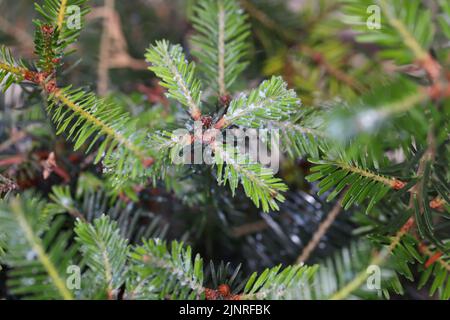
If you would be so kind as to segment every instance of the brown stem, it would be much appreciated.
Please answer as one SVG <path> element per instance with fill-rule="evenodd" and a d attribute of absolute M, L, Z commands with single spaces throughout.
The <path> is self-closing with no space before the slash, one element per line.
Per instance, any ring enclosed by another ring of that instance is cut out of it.
<path fill-rule="evenodd" d="M 320 241 L 333 223 L 338 215 L 342 210 L 342 203 L 343 195 L 341 197 L 331 210 L 326 218 L 319 226 L 317 230 L 309 242 L 303 250 L 301 254 L 297 259 L 297 263 L 303 263 L 308 260 L 308 259 L 311 254 L 315 249 L 320 242 Z"/>
<path fill-rule="evenodd" d="M 97 86 L 97 91 L 100 96 L 103 96 L 107 93 L 109 84 L 109 64 L 110 42 L 110 24 L 112 23 L 112 19 L 110 19 L 110 15 L 103 17 L 103 27 L 101 36 L 100 45 L 99 61 L 97 73 L 98 77 Z M 109 12 L 109 10 L 114 10 L 115 0 L 105 0 L 104 4 L 104 8 L 107 8 Z"/>

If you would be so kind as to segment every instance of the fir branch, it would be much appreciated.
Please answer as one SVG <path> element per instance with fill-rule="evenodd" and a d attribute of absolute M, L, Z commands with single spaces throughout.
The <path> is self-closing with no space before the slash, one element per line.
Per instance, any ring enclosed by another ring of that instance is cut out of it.
<path fill-rule="evenodd" d="M 246 55 L 249 47 L 247 39 L 250 34 L 246 16 L 240 8 L 236 0 L 201 0 L 197 4 L 193 9 L 194 13 L 191 18 L 194 27 L 198 33 L 192 39 L 194 46 L 193 54 L 203 63 L 199 66 L 209 81 L 213 84 L 213 88 L 217 90 L 220 96 L 226 96 L 227 90 L 247 65 L 247 62 L 241 62 L 242 58 Z"/>
<path fill-rule="evenodd" d="M 218 46 L 218 77 L 219 91 L 219 95 L 222 96 L 226 94 L 225 73 L 225 9 L 222 1 L 219 1 L 218 4 L 219 8 L 218 19 L 218 31 L 219 29 L 218 41 L 219 45 Z"/>
<path fill-rule="evenodd" d="M 384 58 L 391 58 L 402 64 L 414 62 L 424 63 L 433 62 L 427 51 L 431 45 L 434 37 L 434 26 L 431 13 L 421 1 L 393 1 L 377 0 L 375 4 L 380 6 L 386 21 L 379 30 L 368 30 L 366 25 L 367 19 L 367 7 L 375 2 L 368 0 L 345 0 L 344 3 L 345 20 L 361 33 L 357 35 L 356 39 L 361 42 L 368 42 L 380 44 L 383 48 L 381 49 L 379 54 Z"/>
<path fill-rule="evenodd" d="M 303 291 L 308 292 L 310 286 L 318 267 L 317 265 L 312 267 L 302 266 L 301 265 L 289 266 L 281 271 L 281 265 L 280 265 L 271 269 L 267 269 L 258 276 L 256 272 L 251 275 L 247 282 L 243 294 L 239 296 L 241 300 L 259 300 L 272 299 L 276 300 L 283 299 L 299 299 L 300 297 L 305 298 Z"/>
<path fill-rule="evenodd" d="M 69 93 L 69 88 L 55 91 L 54 95 L 50 96 L 50 99 L 55 99 L 73 111 L 87 122 L 98 128 L 100 132 L 110 137 L 110 139 L 116 141 L 120 144 L 124 145 L 129 150 L 144 163 L 148 161 L 148 157 L 142 149 L 142 148 L 134 144 L 133 141 L 120 132 L 120 130 L 116 130 L 113 125 L 110 124 L 100 118 L 95 116 L 91 111 L 97 112 L 108 109 L 103 100 L 95 100 L 94 95 L 76 90 Z M 81 105 L 75 101 L 82 97 L 82 102 L 90 102 L 89 104 Z M 110 116 L 115 114 L 117 112 L 112 112 Z M 51 104 L 50 109 L 55 107 Z M 123 119 L 123 115 L 121 115 L 119 118 Z M 65 124 L 69 121 L 65 120 Z M 81 142 L 76 144 L 81 145 Z"/>
<path fill-rule="evenodd" d="M 428 145 L 426 150 L 419 161 L 419 166 L 417 171 L 418 181 L 411 189 L 409 209 L 413 209 L 415 200 L 418 195 L 417 191 L 422 188 L 423 175 L 425 171 L 426 165 L 429 161 L 433 161 L 435 156 L 435 150 L 433 129 L 430 129 L 428 136 Z M 394 237 L 392 237 L 388 247 L 374 257 L 371 261 L 369 265 L 383 265 L 400 243 L 401 239 L 405 236 L 416 223 L 414 216 L 411 216 L 401 228 L 397 232 Z M 359 287 L 366 280 L 369 275 L 367 272 L 362 272 L 350 282 L 347 285 L 331 296 L 331 300 L 345 299 L 348 295 Z"/>
<path fill-rule="evenodd" d="M 124 181 L 133 180 L 146 175 L 146 168 L 150 167 L 154 162 L 151 151 L 144 147 L 146 136 L 145 132 L 135 130 L 135 123 L 131 121 L 128 114 L 124 113 L 117 107 L 113 106 L 105 101 L 97 98 L 92 94 L 79 90 L 73 90 L 69 87 L 62 89 L 57 89 L 49 95 L 49 111 L 53 111 L 53 120 L 57 125 L 59 133 L 68 130 L 68 138 L 75 142 L 75 150 L 79 148 L 89 139 L 91 140 L 87 150 L 88 151 L 94 146 L 97 141 L 101 141 L 98 148 L 97 155 L 94 162 L 96 163 L 103 159 L 105 165 L 111 173 L 115 186 L 119 189 Z M 75 123 L 73 123 L 74 116 L 78 117 Z"/>
<path fill-rule="evenodd" d="M 192 253 L 190 247 L 184 248 L 184 244 L 173 240 L 170 252 L 167 248 L 166 243 L 158 239 L 144 241 L 142 246 L 137 247 L 131 252 L 132 266 L 130 272 L 136 276 L 130 277 L 127 286 L 126 298 L 137 299 L 151 299 L 155 298 L 164 299 L 198 299 L 204 296 L 205 289 L 203 286 L 203 265 L 202 260 L 198 254 L 192 263 Z"/>
<path fill-rule="evenodd" d="M 13 83 L 19 83 L 24 77 L 25 73 L 25 69 L 23 66 L 23 62 L 16 60 L 12 55 L 9 49 L 2 45 L 0 47 L 0 83 L 2 84 L 4 93 Z"/>
<path fill-rule="evenodd" d="M 9 256 L 13 255 L 15 263 L 20 263 L 20 259 L 26 260 L 26 253 L 31 249 L 36 255 L 38 261 L 45 271 L 54 287 L 61 298 L 68 300 L 73 299 L 73 295 L 66 287 L 65 280 L 61 277 L 60 272 L 61 266 L 55 264 L 57 257 L 54 250 L 47 252 L 43 241 L 40 237 L 46 227 L 47 229 L 46 221 L 37 217 L 35 211 L 42 207 L 42 203 L 36 200 L 27 204 L 28 198 L 26 195 L 23 202 L 17 198 L 12 198 L 9 204 L 4 203 L 0 203 L 0 228 L 6 236 L 6 257 L 2 257 L 2 261 L 5 258 L 7 265 L 10 258 Z M 21 236 L 26 242 L 17 243 L 17 241 Z M 33 276 L 37 276 L 40 270 L 35 270 Z M 30 291 L 35 295 L 41 293 L 35 292 L 31 288 Z M 70 249 L 66 253 L 70 258 Z M 47 292 L 41 294 L 43 295 L 51 293 Z M 25 267 L 28 263 L 22 263 Z M 23 289 L 23 293 L 28 292 Z"/>
<path fill-rule="evenodd" d="M 243 94 L 231 102 L 227 112 L 216 124 L 215 128 L 220 129 L 225 128 L 233 124 L 254 128 L 259 128 L 269 121 L 284 121 L 289 120 L 291 115 L 296 112 L 301 103 L 294 90 L 287 90 L 287 85 L 281 77 L 274 77 L 263 82 L 258 88 L 253 90 L 247 95 Z"/>
<path fill-rule="evenodd" d="M 275 210 L 279 209 L 277 201 L 283 202 L 285 199 L 282 192 L 287 190 L 287 186 L 279 178 L 275 178 L 271 169 L 265 168 L 261 165 L 252 161 L 250 158 L 241 154 L 232 146 L 220 146 L 216 143 L 211 144 L 215 155 L 214 160 L 217 167 L 217 181 L 222 185 L 229 184 L 234 196 L 234 194 L 239 182 L 244 187 L 244 191 L 247 196 L 252 199 L 256 207 L 262 206 L 263 211 L 266 212 L 270 209 Z"/>
<path fill-rule="evenodd" d="M 54 111 L 53 119 L 57 125 L 59 134 L 68 129 L 69 135 L 75 142 L 75 150 L 79 149 L 88 139 L 92 138 L 88 150 L 92 148 L 97 141 L 101 141 L 95 162 L 99 162 L 102 158 L 121 157 L 109 162 L 123 175 L 124 171 L 133 179 L 143 174 L 146 168 L 152 165 L 154 161 L 150 154 L 150 150 L 144 148 L 145 132 L 135 132 L 133 122 L 129 119 L 129 115 L 123 112 L 117 107 L 112 105 L 90 93 L 80 90 L 75 90 L 70 87 L 62 88 L 57 87 L 55 78 L 47 80 L 43 73 L 31 71 L 27 69 L 0 62 L 0 70 L 7 70 L 5 76 L 12 72 L 15 76 L 19 77 L 16 81 L 26 80 L 35 83 L 48 93 L 49 104 L 48 111 Z M 111 153 L 117 146 L 122 147 L 122 152 Z M 77 122 L 71 123 L 75 116 L 78 116 Z"/>
<path fill-rule="evenodd" d="M 72 53 L 66 49 L 78 40 L 79 35 L 82 28 L 83 18 L 88 12 L 89 8 L 85 6 L 86 0 L 44 0 L 42 6 L 35 1 L 35 9 L 40 15 L 40 19 L 33 20 L 36 27 L 34 40 L 35 48 L 35 53 L 38 57 L 38 61 L 37 65 L 41 71 L 45 73 L 44 78 L 56 78 L 56 70 L 62 63 L 61 61 L 64 56 Z M 78 8 L 80 16 L 75 18 L 81 25 L 68 25 L 66 18 L 66 12 L 70 5 L 71 8 Z"/>
<path fill-rule="evenodd" d="M 63 25 L 65 17 L 68 1 L 69 0 L 61 0 L 60 5 L 58 12 L 58 16 L 57 23 L 58 30 L 62 30 Z"/>
<path fill-rule="evenodd" d="M 343 208 L 348 209 L 353 203 L 360 203 L 367 198 L 370 198 L 370 202 L 366 209 L 367 214 L 371 210 L 374 205 L 383 198 L 390 189 L 399 190 L 403 188 L 406 184 L 398 179 L 386 177 L 369 171 L 351 163 L 345 163 L 341 161 L 331 161 L 323 160 L 312 162 L 318 164 L 310 170 L 314 172 L 306 178 L 311 182 L 321 180 L 318 186 L 320 189 L 318 195 L 323 194 L 334 186 L 334 190 L 327 196 L 327 202 L 333 199 L 342 191 L 345 195 L 342 201 Z"/>
<path fill-rule="evenodd" d="M 192 22 L 199 35 L 193 37 L 194 52 L 210 88 L 220 95 L 219 104 L 223 108 L 217 117 L 202 115 L 204 107 L 201 83 L 196 77 L 194 64 L 187 61 L 180 46 L 171 46 L 167 41 L 158 42 L 147 51 L 147 58 L 152 64 L 151 68 L 168 89 L 168 95 L 184 106 L 193 120 L 202 120 L 203 128 L 213 129 L 199 138 L 195 131 L 178 138 L 167 132 L 148 134 L 146 130 L 136 130 L 148 117 L 135 121 L 117 105 L 113 105 L 85 91 L 57 87 L 57 72 L 60 61 L 79 34 L 79 30 L 71 30 L 65 20 L 68 5 L 83 5 L 82 16 L 86 13 L 85 0 L 43 0 L 44 5 L 35 5 L 42 16 L 36 23 L 37 72 L 14 59 L 9 51 L 2 46 L 0 53 L 0 81 L 5 90 L 13 83 L 24 83 L 42 92 L 49 102 L 48 108 L 59 133 L 66 132 L 76 151 L 87 143 L 87 152 L 96 146 L 95 163 L 103 159 L 104 171 L 112 174 L 112 186 L 122 185 L 134 201 L 144 187 L 129 191 L 138 178 L 144 184 L 165 174 L 182 148 L 198 143 L 212 148 L 218 184 L 229 184 L 233 196 L 240 184 L 247 196 L 264 211 L 277 210 L 287 186 L 270 170 L 253 161 L 249 155 L 240 153 L 235 145 L 221 145 L 213 137 L 231 126 L 282 130 L 282 149 L 294 157 L 309 155 L 318 160 L 309 181 L 318 181 L 319 195 L 326 194 L 328 202 L 340 194 L 340 199 L 321 224 L 299 258 L 305 261 L 341 211 L 355 204 L 362 205 L 371 216 L 358 215 L 356 220 L 375 232 L 370 235 L 382 248 L 372 257 L 372 246 L 346 248 L 317 268 L 300 265 L 271 268 L 231 289 L 233 280 L 238 277 L 239 267 L 233 274 L 229 283 L 216 280 L 225 272 L 212 270 L 215 289 L 205 288 L 202 260 L 198 254 L 193 260 L 191 248 L 175 241 L 169 249 L 156 232 L 141 245 L 131 249 L 124 235 L 132 242 L 146 232 L 147 216 L 143 227 L 135 234 L 133 227 L 140 224 L 139 215 L 130 216 L 132 209 L 119 201 L 112 210 L 106 211 L 112 200 L 90 182 L 83 182 L 90 195 L 70 198 L 70 188 L 56 188 L 50 198 L 55 202 L 52 206 L 25 196 L 23 200 L 0 201 L 0 260 L 5 266 L 7 295 L 29 298 L 74 298 L 74 294 L 65 287 L 63 275 L 67 265 L 80 262 L 64 217 L 55 215 L 66 211 L 84 221 L 76 221 L 77 242 L 81 244 L 87 267 L 85 292 L 77 292 L 77 297 L 164 299 L 238 298 L 242 299 L 345 298 L 367 294 L 362 285 L 369 275 L 365 269 L 367 265 L 383 266 L 383 271 L 394 264 L 394 291 L 403 293 L 396 273 L 412 280 L 413 275 L 408 265 L 417 261 L 420 273 L 419 290 L 434 275 L 429 293 L 448 300 L 450 295 L 448 239 L 436 239 L 446 230 L 440 219 L 447 216 L 448 203 L 446 129 L 439 133 L 436 129 L 445 126 L 446 98 L 450 96 L 448 76 L 438 60 L 446 57 L 441 44 L 448 32 L 447 23 L 450 8 L 443 0 L 433 7 L 434 17 L 425 3 L 418 1 L 397 1 L 375 0 L 382 8 L 384 26 L 367 34 L 367 6 L 372 0 L 345 0 L 346 7 L 355 17 L 361 32 L 356 39 L 375 44 L 380 57 L 392 59 L 399 64 L 413 63 L 421 69 L 415 76 L 429 75 L 417 84 L 409 79 L 389 83 L 355 105 L 312 117 L 298 108 L 299 100 L 282 79 L 274 77 L 247 94 L 236 94 L 231 102 L 230 88 L 245 66 L 249 30 L 246 14 L 239 10 L 238 0 L 199 0 L 194 8 Z M 297 47 L 330 75 L 351 87 L 350 92 L 333 81 L 324 85 L 334 94 L 344 95 L 366 90 L 359 82 L 328 61 L 348 61 L 347 50 L 334 50 L 340 42 L 322 46 L 331 52 L 326 58 L 308 47 Z M 297 36 L 293 29 L 286 30 L 262 10 L 250 1 L 240 0 L 252 16 L 292 46 Z M 385 170 L 391 177 L 376 171 L 391 153 L 402 149 L 405 161 Z M 120 218 L 117 223 L 104 216 L 94 220 L 102 211 Z M 317 69 L 313 68 L 310 74 L 313 81 L 299 87 L 312 89 Z M 334 24 L 317 30 L 316 42 Z M 377 130 L 386 124 L 396 126 L 397 132 Z M 222 200 L 214 198 L 210 205 L 221 210 Z M 444 24 L 434 38 L 434 22 Z M 370 211 L 381 198 L 387 198 L 375 211 Z M 261 223 L 247 225 L 253 231 L 261 228 Z M 319 4 L 316 23 L 321 17 L 323 4 Z M 332 142 L 345 137 L 345 145 Z M 433 244 L 418 246 L 422 239 Z M 392 190 L 399 190 L 388 199 L 387 193 Z M 5 182 L 0 174 L 0 193 Z M 178 184 L 191 188 L 185 179 Z M 393 176 L 406 177 L 408 184 Z M 82 197 L 85 206 L 76 207 Z M 416 226 L 418 234 L 408 234 Z M 88 157 L 83 164 L 90 163 L 93 157 Z M 5 159 L 4 164 L 19 162 Z M 230 211 L 240 210 L 230 205 Z M 5 181 L 8 192 L 10 181 Z"/>
<path fill-rule="evenodd" d="M 117 296 L 119 289 L 124 282 L 126 271 L 125 266 L 129 249 L 127 241 L 121 237 L 117 223 L 103 215 L 99 218 L 94 220 L 92 224 L 78 221 L 75 227 L 75 232 L 77 236 L 76 241 L 81 245 L 81 251 L 90 270 L 95 275 L 94 279 L 100 290 L 105 289 L 108 299 L 112 299 Z M 91 283 L 90 288 L 95 287 Z"/>
<path fill-rule="evenodd" d="M 426 197 L 427 182 L 429 177 L 429 171 L 432 164 L 436 159 L 436 142 L 434 132 L 434 126 L 431 125 L 427 135 L 427 146 L 419 161 L 416 177 L 417 181 L 409 190 L 410 194 L 409 200 L 408 209 L 413 211 L 416 214 L 410 218 L 412 225 L 416 224 L 421 238 L 428 238 L 433 243 L 439 247 L 443 248 L 444 246 L 435 236 L 431 224 L 431 214 L 429 208 L 429 204 Z"/>
<path fill-rule="evenodd" d="M 61 295 L 65 300 L 71 300 L 74 298 L 70 292 L 66 287 L 65 282 L 60 276 L 56 268 L 52 262 L 50 258 L 45 251 L 40 240 L 34 233 L 26 218 L 25 217 L 19 202 L 16 198 L 11 204 L 11 208 L 16 218 L 18 223 L 23 231 L 26 239 L 33 249 L 37 254 L 39 260 L 47 271 L 53 282 L 57 288 Z"/>
<path fill-rule="evenodd" d="M 417 41 L 415 37 L 410 33 L 408 29 L 403 23 L 403 22 L 394 15 L 393 10 L 385 0 L 379 0 L 382 9 L 388 18 L 389 23 L 394 27 L 402 38 L 405 44 L 414 54 L 417 60 L 423 60 L 429 55 L 421 46 Z"/>
<path fill-rule="evenodd" d="M 175 99 L 188 108 L 189 113 L 194 120 L 199 120 L 201 116 L 200 101 L 201 103 L 201 83 L 195 77 L 195 65 L 193 62 L 189 63 L 185 60 L 185 56 L 180 45 L 171 45 L 166 41 L 157 41 L 156 44 L 151 46 L 147 51 L 146 58 L 152 65 L 149 69 L 155 73 L 162 81 L 161 85 L 169 89 L 169 96 Z"/>
<path fill-rule="evenodd" d="M 363 169 L 357 166 L 351 165 L 341 162 L 337 162 L 336 164 L 343 169 L 357 174 L 359 175 L 378 182 L 397 190 L 402 188 L 405 184 L 401 181 L 397 179 L 393 178 L 388 178 L 384 176 L 374 173 L 368 170 Z"/>
<path fill-rule="evenodd" d="M 391 240 L 387 248 L 378 253 L 373 257 L 368 265 L 374 265 L 379 266 L 385 263 L 392 253 L 396 248 L 399 244 L 403 236 L 407 234 L 412 225 L 411 218 L 405 224 L 395 235 Z M 370 274 L 365 270 L 363 270 L 351 281 L 332 295 L 330 296 L 329 300 L 340 300 L 344 299 L 350 295 L 354 291 L 360 287 L 366 280 Z"/>
<path fill-rule="evenodd" d="M 331 139 L 324 131 L 314 125 L 303 124 L 303 122 L 295 123 L 292 121 L 286 121 L 282 122 L 270 122 L 270 126 L 271 128 L 280 130 L 281 143 L 284 150 L 286 152 L 293 158 L 308 155 L 313 158 L 319 158 L 320 150 L 327 150 L 328 143 Z"/>

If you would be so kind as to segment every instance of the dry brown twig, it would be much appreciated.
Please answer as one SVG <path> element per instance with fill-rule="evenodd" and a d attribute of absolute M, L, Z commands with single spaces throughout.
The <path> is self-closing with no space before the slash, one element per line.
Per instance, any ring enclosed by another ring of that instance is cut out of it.
<path fill-rule="evenodd" d="M 88 18 L 92 20 L 99 18 L 103 19 L 103 28 L 100 45 L 99 61 L 97 74 L 98 74 L 97 88 L 99 96 L 105 95 L 107 93 L 110 80 L 109 77 L 109 70 L 116 68 L 128 68 L 136 70 L 143 70 L 147 69 L 147 63 L 143 60 L 136 59 L 130 56 L 126 40 L 122 30 L 122 24 L 119 16 L 115 8 L 115 0 L 105 0 L 105 3 L 103 7 L 94 9 L 89 15 Z"/>
<path fill-rule="evenodd" d="M 297 259 L 297 263 L 303 263 L 307 261 L 312 252 L 313 252 L 320 242 L 320 241 L 329 229 L 339 214 L 342 210 L 342 203 L 343 195 L 340 198 L 331 210 L 323 222 L 321 223 L 309 242 L 304 248 L 301 254 Z"/>

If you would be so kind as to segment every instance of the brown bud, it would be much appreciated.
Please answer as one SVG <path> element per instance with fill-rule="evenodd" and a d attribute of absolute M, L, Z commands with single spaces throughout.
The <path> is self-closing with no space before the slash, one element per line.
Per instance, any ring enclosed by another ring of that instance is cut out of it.
<path fill-rule="evenodd" d="M 56 80 L 54 79 L 52 79 L 48 81 L 45 85 L 45 90 L 49 93 L 53 93 L 57 88 Z"/>
<path fill-rule="evenodd" d="M 48 25 L 43 25 L 41 28 L 42 32 L 46 35 L 52 35 L 54 32 L 54 27 L 50 25 L 46 24 Z"/>
<path fill-rule="evenodd" d="M 410 217 L 402 227 L 401 230 L 401 232 L 406 232 L 414 225 L 415 221 L 416 220 L 412 217 Z"/>
<path fill-rule="evenodd" d="M 35 80 L 36 82 L 42 84 L 40 83 L 44 83 L 47 77 L 47 74 L 43 72 L 38 72 L 35 76 Z"/>
<path fill-rule="evenodd" d="M 445 202 L 443 198 L 438 197 L 432 200 L 431 200 L 429 204 L 430 208 L 438 210 L 440 210 L 442 209 Z"/>
<path fill-rule="evenodd" d="M 221 284 L 220 286 L 219 284 L 218 291 L 222 297 L 227 297 L 231 294 L 231 290 L 229 286 L 230 285 L 225 284 Z"/>
<path fill-rule="evenodd" d="M 35 82 L 36 80 L 35 73 L 31 71 L 27 70 L 25 70 L 23 75 L 24 79 L 28 81 Z"/>
<path fill-rule="evenodd" d="M 396 179 L 394 179 L 391 183 L 391 187 L 395 190 L 400 190 L 405 187 L 406 183 L 400 180 Z"/>
<path fill-rule="evenodd" d="M 153 158 L 147 158 L 143 160 L 142 161 L 142 165 L 146 168 L 150 167 L 152 164 L 153 166 L 154 160 Z"/>

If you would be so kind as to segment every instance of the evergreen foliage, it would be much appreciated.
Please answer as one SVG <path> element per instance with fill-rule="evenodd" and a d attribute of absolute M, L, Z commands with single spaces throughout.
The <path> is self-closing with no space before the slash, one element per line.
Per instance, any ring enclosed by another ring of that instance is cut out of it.
<path fill-rule="evenodd" d="M 450 300 L 449 145 L 450 78 L 449 68 L 450 4 L 442 0 L 432 6 L 426 1 L 349 0 L 308 2 L 297 15 L 277 1 L 197 0 L 187 5 L 194 34 L 189 36 L 189 48 L 162 39 L 150 45 L 144 57 L 165 91 L 144 87 L 143 92 L 158 103 L 142 102 L 142 96 L 114 94 L 106 98 L 66 83 L 74 62 L 67 57 L 76 46 L 90 9 L 86 0 L 44 0 L 36 2 L 34 46 L 35 60 L 23 61 L 5 45 L 0 46 L 0 84 L 6 95 L 20 89 L 24 108 L 7 108 L 0 113 L 0 137 L 8 137 L 0 143 L 0 272 L 5 275 L 7 298 L 44 299 L 362 299 L 389 298 L 393 295 L 409 295 L 405 287 L 426 288 L 430 296 Z M 278 145 L 272 146 L 270 138 L 262 141 L 271 153 L 280 153 L 283 163 L 280 175 L 233 142 L 220 140 L 230 130 L 243 129 L 277 130 Z M 177 163 L 198 149 L 210 151 L 211 163 Z M 381 288 L 372 291 L 367 285 L 368 270 L 381 267 Z M 367 28 L 368 8 L 380 9 L 381 28 Z M 230 263 L 203 262 L 224 255 L 244 264 L 234 269 Z M 69 8 L 79 8 L 80 28 L 73 28 Z M 80 287 L 73 281 L 73 270 L 80 272 Z M 253 74 L 261 66 L 267 81 Z M 309 257 L 316 247 L 330 249 Z M 252 61 L 253 54 L 265 60 L 262 65 Z M 39 191 L 24 191 L 37 183 Z M 224 252 L 214 252 L 219 241 Z M 352 43 L 340 40 L 343 36 L 351 37 Z M 296 262 L 301 247 L 305 251 Z"/>
<path fill-rule="evenodd" d="M 191 20 L 195 29 L 198 33 L 192 37 L 192 42 L 195 48 L 193 54 L 201 63 L 201 68 L 207 81 L 213 84 L 213 87 L 220 96 L 227 94 L 231 85 L 235 82 L 237 78 L 244 70 L 249 63 L 243 59 L 247 58 L 249 46 L 248 38 L 250 34 L 245 12 L 241 9 L 236 1 L 231 0 L 217 1 L 206 0 L 199 2 L 193 9 Z"/>

